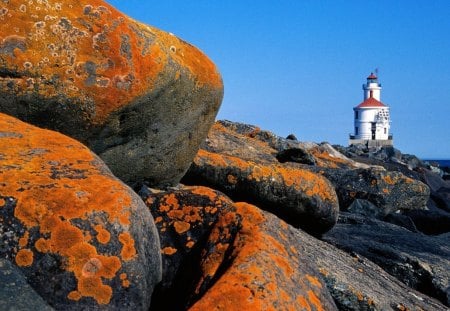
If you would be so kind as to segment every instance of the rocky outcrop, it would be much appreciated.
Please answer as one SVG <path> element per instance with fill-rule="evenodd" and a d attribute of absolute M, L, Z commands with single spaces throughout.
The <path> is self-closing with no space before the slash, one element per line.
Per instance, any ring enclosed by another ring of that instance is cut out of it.
<path fill-rule="evenodd" d="M 337 194 L 339 198 L 340 208 L 345 211 L 356 199 L 361 199 L 369 201 L 379 210 L 378 215 L 385 216 L 398 210 L 402 211 L 424 209 L 429 198 L 429 188 L 421 182 L 408 177 L 401 173 L 387 171 L 377 167 L 366 169 L 333 169 L 317 167 L 311 167 L 309 169 L 320 173 L 329 180 L 334 185 Z"/>
<path fill-rule="evenodd" d="M 232 260 L 228 263 L 224 272 L 219 269 L 211 276 L 217 279 L 215 283 L 189 310 L 317 310 L 336 310 L 336 307 L 324 283 L 312 265 L 313 261 L 308 261 L 304 248 L 299 244 L 294 229 L 270 214 L 266 213 L 247 203 L 236 203 L 236 211 L 242 218 L 242 227 L 234 241 L 231 256 Z M 211 264 L 221 251 L 219 247 L 217 251 L 209 252 L 201 268 L 211 275 Z"/>
<path fill-rule="evenodd" d="M 150 304 L 150 297 L 154 287 L 161 280 L 161 256 L 159 252 L 159 238 L 151 215 L 138 195 L 112 175 L 108 169 L 99 158 L 78 142 L 61 134 L 37 128 L 0 113 L 0 258 L 9 261 L 18 267 L 34 290 L 51 306 L 57 309 L 87 309 L 92 310 L 109 308 L 126 309 L 147 309 Z"/>
<path fill-rule="evenodd" d="M 86 144 L 106 162 L 114 174 L 130 184 L 143 180 L 155 186 L 163 186 L 177 183 L 184 174 L 212 124 L 222 99 L 223 87 L 221 78 L 214 64 L 196 48 L 171 34 L 137 22 L 119 12 L 102 0 L 58 1 L 49 0 L 28 3 L 8 1 L 2 3 L 0 38 L 0 111 L 13 115 L 27 122 L 64 133 Z"/>
<path fill-rule="evenodd" d="M 307 260 L 301 246 L 297 243 L 294 229 L 272 215 L 263 212 L 254 206 L 244 203 L 234 203 L 223 194 L 205 187 L 187 187 L 160 192 L 141 191 L 141 195 L 156 218 L 156 224 L 161 236 L 164 272 L 163 284 L 155 291 L 154 297 L 159 301 L 156 309 L 182 309 L 188 305 L 190 310 L 283 310 L 291 308 L 298 310 L 336 310 L 335 306 L 318 273 Z"/>
<path fill-rule="evenodd" d="M 442 303 L 405 285 L 365 257 L 355 252 L 346 253 L 330 244 L 316 239 L 300 231 L 296 231 L 296 242 L 304 249 L 309 261 L 314 262 L 322 275 L 331 294 L 339 310 L 351 311 L 370 310 L 418 310 L 437 311 L 448 309 Z M 348 240 L 360 240 L 364 238 L 355 234 L 347 237 Z M 395 240 L 395 235 L 390 238 Z"/>
<path fill-rule="evenodd" d="M 229 156 L 208 152 L 201 148 L 183 181 L 193 184 L 202 184 L 214 187 L 228 194 L 236 200 L 243 200 L 256 204 L 260 207 L 273 213 L 295 226 L 314 234 L 320 234 L 330 229 L 336 222 L 339 208 L 337 198 L 334 190 L 330 183 L 324 178 L 307 170 L 301 168 L 278 164 L 263 164 L 243 160 L 237 157 Z"/>
<path fill-rule="evenodd" d="M 152 308 L 159 310 L 182 310 L 203 295 L 208 288 L 213 284 L 214 280 L 213 276 L 201 277 L 202 273 L 200 269 L 201 258 L 205 252 L 215 251 L 217 256 L 220 248 L 221 254 L 211 266 L 215 265 L 219 266 L 230 251 L 237 232 L 241 227 L 241 217 L 236 213 L 233 202 L 222 193 L 205 187 L 184 187 L 180 189 L 172 189 L 165 191 L 158 191 L 143 187 L 140 192 L 141 197 L 146 203 L 155 219 L 156 225 L 160 235 L 163 273 L 162 281 L 154 292 Z"/>
<path fill-rule="evenodd" d="M 324 236 L 324 240 L 345 250 L 350 253 L 365 257 L 375 263 L 410 287 L 430 296 L 438 299 L 450 308 L 450 234 L 432 237 L 411 232 L 403 228 L 374 219 L 349 214 L 341 213 L 340 222 Z"/>

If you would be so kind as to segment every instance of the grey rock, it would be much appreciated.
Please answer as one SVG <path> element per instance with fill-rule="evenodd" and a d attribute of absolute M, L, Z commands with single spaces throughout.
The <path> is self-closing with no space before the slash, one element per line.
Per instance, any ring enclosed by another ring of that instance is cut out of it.
<path fill-rule="evenodd" d="M 414 289 L 439 300 L 448 307 L 450 307 L 450 235 L 445 235 L 432 237 L 417 233 L 411 232 L 401 227 L 374 219 L 341 212 L 339 223 L 331 230 L 323 236 L 324 240 L 352 254 L 357 254 L 370 260 L 401 281 L 406 285 Z"/>
<path fill-rule="evenodd" d="M 32 310 L 47 311 L 51 311 L 53 310 L 35 291 L 26 281 L 25 277 L 17 267 L 8 260 L 0 258 L 0 310 L 5 311 L 27 311 Z"/>
<path fill-rule="evenodd" d="M 399 172 L 392 172 L 377 168 L 361 169 L 344 169 L 322 168 L 310 166 L 306 168 L 315 172 L 319 172 L 325 177 L 332 182 L 336 190 L 339 200 L 341 210 L 347 210 L 349 206 L 353 203 L 355 199 L 361 199 L 369 201 L 378 208 L 381 216 L 400 210 L 409 210 L 424 209 L 429 197 L 429 188 L 421 182 L 410 178 Z"/>

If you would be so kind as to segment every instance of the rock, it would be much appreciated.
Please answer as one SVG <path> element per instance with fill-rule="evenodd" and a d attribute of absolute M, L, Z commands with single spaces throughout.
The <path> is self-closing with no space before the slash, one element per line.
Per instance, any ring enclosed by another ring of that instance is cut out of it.
<path fill-rule="evenodd" d="M 316 239 L 297 229 L 294 247 L 301 247 L 307 257 L 306 262 L 314 262 L 322 275 L 331 294 L 339 310 L 353 311 L 368 310 L 416 310 L 439 311 L 448 309 L 438 301 L 414 290 L 399 281 L 366 258 L 354 252 L 348 254 L 325 242 Z M 358 235 L 348 237 L 349 240 L 360 239 Z M 395 239 L 395 235 L 390 238 Z"/>
<path fill-rule="evenodd" d="M 77 141 L 58 133 L 37 128 L 0 113 L 0 257 L 16 265 L 36 292 L 51 306 L 57 309 L 86 309 L 93 310 L 109 308 L 126 309 L 148 309 L 153 288 L 161 279 L 161 256 L 159 252 L 159 238 L 151 215 L 143 202 L 131 189 L 115 178 L 100 159 Z"/>
<path fill-rule="evenodd" d="M 207 187 L 184 187 L 180 189 L 170 189 L 166 191 L 153 193 L 144 187 L 139 194 L 145 201 L 155 219 L 156 225 L 160 236 L 163 272 L 162 281 L 154 292 L 151 309 L 162 310 L 183 310 L 204 294 L 207 289 L 212 285 L 215 280 L 211 278 L 204 278 L 200 283 L 200 273 L 201 254 L 217 246 L 210 242 L 212 235 L 216 239 L 215 243 L 220 242 L 225 253 L 226 249 L 232 245 L 237 232 L 241 226 L 240 216 L 236 214 L 232 201 L 222 193 L 208 188 Z"/>
<path fill-rule="evenodd" d="M 308 170 L 319 172 L 333 184 L 337 193 L 341 210 L 346 210 L 353 203 L 355 199 L 361 199 L 369 201 L 379 209 L 379 215 L 384 216 L 395 211 L 399 210 L 403 211 L 408 210 L 424 209 L 429 196 L 429 190 L 427 186 L 421 182 L 410 178 L 398 172 L 389 172 L 379 168 L 361 169 L 338 169 L 309 167 Z"/>
<path fill-rule="evenodd" d="M 9 261 L 0 258 L 0 310 L 8 310 L 23 311 L 34 310 L 51 311 L 53 310 L 31 287 L 26 281 L 25 277 L 17 267 Z"/>
<path fill-rule="evenodd" d="M 288 140 L 293 140 L 297 141 L 298 140 L 296 136 L 294 134 L 290 134 L 285 138 Z"/>
<path fill-rule="evenodd" d="M 272 162 L 276 159 L 272 157 L 267 157 L 267 155 L 275 156 L 278 161 L 282 163 L 287 162 L 293 162 L 310 165 L 316 165 L 324 167 L 340 167 L 367 168 L 368 166 L 349 159 L 340 153 L 327 143 L 320 144 L 300 142 L 295 140 L 285 139 L 267 131 L 262 130 L 258 127 L 250 125 L 228 121 L 218 121 L 214 127 L 210 130 L 204 149 L 217 153 L 235 156 L 248 160 L 256 161 L 260 159 L 266 161 L 268 160 Z M 240 142 L 241 147 L 239 148 L 229 142 L 235 143 Z"/>
<path fill-rule="evenodd" d="M 355 199 L 350 205 L 347 210 L 349 212 L 355 214 L 363 215 L 364 216 L 377 218 L 381 217 L 381 214 L 379 208 L 369 201 L 367 200 L 359 199 Z"/>
<path fill-rule="evenodd" d="M 295 233 L 297 231 L 272 215 L 263 212 L 251 205 L 244 203 L 236 203 L 236 211 L 242 218 L 242 227 L 238 232 L 234 240 L 230 251 L 223 256 L 226 245 L 222 245 L 212 233 L 208 241 L 215 240 L 215 247 L 206 252 L 202 266 L 203 275 L 216 280 L 213 285 L 189 310 L 193 311 L 204 310 L 338 310 L 318 273 L 313 267 L 314 261 L 308 261 L 303 247 L 298 242 Z"/>
<path fill-rule="evenodd" d="M 277 159 L 280 163 L 291 162 L 304 164 L 311 165 L 316 165 L 316 161 L 314 157 L 303 149 L 299 148 L 291 148 L 289 149 L 283 150 L 277 153 L 276 157 Z"/>
<path fill-rule="evenodd" d="M 301 247 L 292 246 L 297 242 L 293 239 L 294 230 L 275 217 L 247 204 L 233 202 L 222 193 L 205 187 L 193 186 L 153 193 L 143 188 L 141 194 L 155 217 L 158 230 L 160 234 L 163 259 L 163 281 L 155 292 L 152 308 L 159 310 L 179 310 L 183 309 L 196 310 L 264 310 L 264 306 L 286 310 L 288 306 L 298 310 L 335 310 L 334 304 L 323 283 L 313 265 L 306 261 Z"/>
<path fill-rule="evenodd" d="M 430 200 L 427 205 L 428 209 L 426 210 L 418 210 L 408 211 L 404 214 L 409 217 L 413 222 L 416 228 L 420 231 L 426 234 L 431 235 L 438 235 L 443 233 L 450 232 L 450 213 L 447 212 L 437 207 L 436 206 L 433 200 Z"/>
<path fill-rule="evenodd" d="M 418 169 L 416 168 L 422 167 L 424 166 L 423 162 L 418 158 L 416 156 L 407 154 L 403 154 L 401 160 L 401 161 L 407 165 L 408 169 L 413 170 Z"/>
<path fill-rule="evenodd" d="M 400 213 L 393 213 L 389 214 L 383 218 L 383 221 L 402 227 L 410 231 L 416 233 L 420 231 L 416 228 L 416 227 L 414 222 L 411 217 L 408 216 Z"/>
<path fill-rule="evenodd" d="M 431 193 L 431 197 L 436 204 L 438 208 L 442 209 L 447 212 L 450 212 L 450 184 L 441 178 L 440 175 L 426 169 L 420 169 L 421 176 L 421 180 L 429 186 Z"/>
<path fill-rule="evenodd" d="M 164 186 L 178 183 L 190 164 L 214 119 L 223 97 L 223 84 L 215 65 L 199 50 L 171 34 L 137 22 L 121 13 L 102 0 L 61 1 L 48 0 L 31 3 L 8 1 L 2 3 L 2 26 L 0 30 L 0 111 L 17 117 L 27 122 L 64 133 L 86 144 L 106 162 L 116 176 L 131 184 L 144 180 L 155 186 Z"/>
<path fill-rule="evenodd" d="M 350 253 L 359 255 L 367 258 L 410 287 L 439 300 L 450 308 L 450 235 L 433 237 L 411 232 L 400 227 L 384 222 L 351 214 L 341 213 L 339 223 L 322 238 L 328 242 Z"/>
<path fill-rule="evenodd" d="M 223 155 L 214 153 L 201 149 L 198 153 L 183 182 L 190 184 L 200 184 L 212 187 L 224 192 L 236 200 L 245 200 L 273 213 L 295 226 L 300 227 L 314 234 L 320 234 L 327 231 L 336 223 L 339 207 L 335 192 L 331 184 L 324 178 L 319 175 L 298 167 L 278 164 L 263 164 L 243 160 L 237 157 Z"/>

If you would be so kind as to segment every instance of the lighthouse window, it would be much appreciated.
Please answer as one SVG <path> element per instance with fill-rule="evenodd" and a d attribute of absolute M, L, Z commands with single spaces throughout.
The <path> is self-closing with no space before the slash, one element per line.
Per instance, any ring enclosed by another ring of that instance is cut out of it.
<path fill-rule="evenodd" d="M 357 132 L 359 132 L 359 128 L 357 127 L 355 127 L 355 135 L 356 135 L 360 134 Z"/>
<path fill-rule="evenodd" d="M 359 118 L 358 111 L 355 111 L 355 119 L 358 119 Z"/>
<path fill-rule="evenodd" d="M 384 134 L 387 134 L 387 128 L 384 128 Z"/>

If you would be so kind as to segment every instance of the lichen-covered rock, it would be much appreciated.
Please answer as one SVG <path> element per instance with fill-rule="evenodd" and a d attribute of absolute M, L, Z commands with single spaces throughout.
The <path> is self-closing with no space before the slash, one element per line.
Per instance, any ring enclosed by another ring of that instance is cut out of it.
<path fill-rule="evenodd" d="M 409 210 L 424 209 L 428 200 L 430 192 L 427 186 L 421 182 L 408 177 L 399 172 L 391 172 L 380 168 L 358 169 L 339 169 L 327 168 L 309 167 L 309 170 L 317 172 L 321 174 L 329 180 L 335 187 L 339 200 L 341 210 L 345 210 L 357 199 L 367 200 L 376 206 L 379 210 L 378 214 L 382 217 L 398 210 L 403 211 Z"/>
<path fill-rule="evenodd" d="M 377 220 L 356 215 L 341 213 L 339 223 L 324 236 L 324 240 L 352 254 L 363 256 L 375 263 L 410 287 L 439 300 L 450 308 L 450 235 L 442 235 L 433 237 L 409 231 L 397 226 Z"/>
<path fill-rule="evenodd" d="M 37 293 L 50 305 L 56 309 L 87 309 L 91 310 L 108 308 L 127 309 L 143 309 L 149 308 L 151 293 L 161 277 L 161 257 L 159 251 L 159 238 L 151 215 L 142 200 L 129 188 L 114 177 L 100 159 L 80 143 L 59 133 L 37 128 L 0 113 L 0 257 L 9 260 L 17 266 Z"/>
<path fill-rule="evenodd" d="M 333 302 L 312 262 L 306 261 L 303 249 L 296 241 L 293 236 L 294 229 L 274 216 L 263 212 L 256 207 L 245 203 L 234 203 L 224 194 L 206 187 L 194 186 L 168 190 L 163 192 L 141 190 L 141 195 L 154 215 L 161 240 L 163 264 L 163 281 L 154 293 L 152 308 L 159 310 L 181 310 L 187 308 L 193 310 L 285 310 L 291 308 L 295 310 L 336 310 Z"/>
<path fill-rule="evenodd" d="M 156 191 L 150 191 L 146 188 L 141 189 L 140 194 L 146 203 L 155 219 L 156 226 L 160 235 L 163 272 L 163 278 L 154 293 L 152 307 L 158 310 L 181 310 L 197 299 L 210 287 L 214 280 L 210 277 L 200 279 L 200 265 L 202 252 L 214 249 L 217 255 L 221 249 L 221 258 L 216 257 L 216 265 L 221 264 L 227 251 L 231 246 L 238 230 L 241 226 L 240 217 L 236 213 L 232 201 L 225 195 L 209 188 L 197 186 L 198 187 L 184 187 L 180 189 L 170 189 L 164 192 Z"/>
<path fill-rule="evenodd" d="M 242 217 L 242 227 L 238 232 L 231 247 L 231 252 L 227 254 L 225 264 L 219 265 L 216 258 L 222 259 L 223 250 L 213 233 L 207 241 L 215 241 L 216 249 L 210 249 L 203 256 L 202 269 L 203 275 L 216 280 L 214 284 L 189 310 L 204 310 L 312 310 L 316 311 L 333 310 L 337 309 L 329 293 L 314 266 L 314 262 L 308 260 L 304 252 L 304 248 L 299 244 L 295 235 L 296 230 L 274 216 L 246 203 L 235 203 L 236 213 Z"/>
<path fill-rule="evenodd" d="M 339 207 L 335 191 L 330 182 L 318 174 L 311 172 L 300 167 L 293 167 L 288 165 L 256 163 L 252 161 L 246 161 L 236 157 L 213 153 L 200 149 L 184 180 L 190 184 L 204 184 L 223 191 L 234 199 L 252 203 L 275 214 L 294 226 L 302 228 L 313 234 L 320 234 L 328 230 L 336 223 Z"/>
<path fill-rule="evenodd" d="M 280 137 L 268 131 L 259 129 L 259 127 L 236 122 L 226 121 L 217 121 L 209 132 L 207 141 L 203 146 L 205 150 L 223 154 L 237 156 L 244 159 L 256 161 L 267 160 L 271 162 L 290 162 L 323 167 L 340 168 L 367 168 L 370 166 L 356 162 L 348 158 L 333 148 L 330 144 L 326 143 L 318 144 L 310 142 L 302 142 L 295 140 Z"/>
<path fill-rule="evenodd" d="M 119 12 L 102 0 L 72 0 L 60 1 L 49 0 L 31 2 L 3 1 L 0 10 L 0 110 L 33 124 L 62 132 L 85 143 L 105 161 L 117 176 L 130 183 L 145 179 L 155 186 L 177 183 L 190 164 L 214 119 L 220 105 L 223 93 L 222 80 L 214 64 L 199 50 L 171 34 L 137 22 Z"/>

